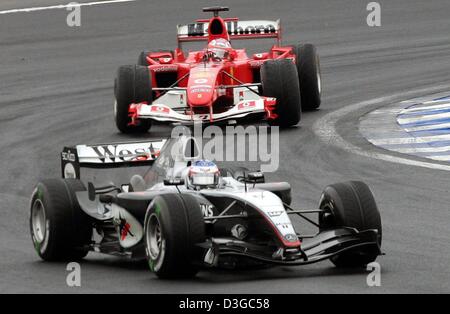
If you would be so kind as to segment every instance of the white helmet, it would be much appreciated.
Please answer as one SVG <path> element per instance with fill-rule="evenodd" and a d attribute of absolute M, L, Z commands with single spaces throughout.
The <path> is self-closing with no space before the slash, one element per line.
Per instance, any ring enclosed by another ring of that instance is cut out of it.
<path fill-rule="evenodd" d="M 193 162 L 189 168 L 188 177 L 188 186 L 192 188 L 213 188 L 219 186 L 220 173 L 219 169 L 216 164 L 210 161 L 206 160 L 198 160 Z"/>

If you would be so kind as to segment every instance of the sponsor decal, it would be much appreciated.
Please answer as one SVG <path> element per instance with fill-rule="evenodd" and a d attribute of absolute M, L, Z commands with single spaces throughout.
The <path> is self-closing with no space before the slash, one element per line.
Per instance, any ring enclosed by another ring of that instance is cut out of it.
<path fill-rule="evenodd" d="M 67 163 L 64 167 L 64 178 L 70 178 L 75 179 L 77 177 L 75 168 L 72 163 Z"/>
<path fill-rule="evenodd" d="M 244 102 L 239 104 L 238 106 L 238 110 L 244 110 L 254 108 L 256 106 L 256 102 L 254 101 L 250 101 L 248 102 Z"/>
<path fill-rule="evenodd" d="M 178 66 L 176 65 L 165 65 L 163 66 L 157 66 L 150 68 L 155 72 L 160 72 L 158 73 L 165 72 L 176 72 L 178 70 Z"/>
<path fill-rule="evenodd" d="M 204 84 L 208 82 L 208 79 L 204 78 L 198 78 L 200 79 L 196 79 L 195 78 L 194 83 L 199 84 Z"/>
<path fill-rule="evenodd" d="M 205 204 L 200 204 L 201 209 L 204 217 L 210 217 L 214 216 L 214 207 L 213 205 Z"/>
<path fill-rule="evenodd" d="M 170 113 L 170 109 L 168 107 L 162 106 L 151 106 L 150 110 L 151 112 L 155 112 L 164 114 L 168 114 Z"/>
<path fill-rule="evenodd" d="M 76 161 L 76 155 L 69 150 L 70 151 L 64 152 L 61 153 L 62 159 L 63 161 L 74 162 Z"/>
<path fill-rule="evenodd" d="M 283 211 L 273 211 L 266 213 L 271 217 L 276 217 L 281 215 L 285 212 Z"/>
<path fill-rule="evenodd" d="M 294 242 L 298 241 L 298 237 L 296 235 L 292 234 L 288 234 L 283 237 L 287 240 L 286 241 L 290 242 Z"/>
<path fill-rule="evenodd" d="M 147 148 L 142 148 L 144 147 L 133 149 L 134 150 L 123 148 L 125 149 L 119 149 L 120 145 L 111 145 L 95 146 L 91 147 L 92 149 L 98 157 L 99 160 L 104 163 L 112 161 L 113 162 L 120 161 L 124 162 L 129 161 L 142 161 L 155 159 L 158 156 L 159 152 L 155 150 L 152 144 Z"/>
<path fill-rule="evenodd" d="M 119 221 L 120 219 L 119 226 L 119 231 L 122 242 L 123 241 L 129 236 L 134 237 L 134 235 L 131 231 L 131 226 L 126 220 L 121 217 L 120 212 L 119 215 Z"/>
<path fill-rule="evenodd" d="M 225 24 L 229 35 L 238 35 L 261 34 L 268 34 L 277 32 L 277 26 L 274 22 L 264 21 L 245 21 L 241 22 L 237 21 L 227 21 Z M 187 36 L 206 36 L 209 23 L 197 22 L 199 23 L 192 23 L 187 25 Z"/>
<path fill-rule="evenodd" d="M 197 84 L 199 85 L 194 85 L 190 86 L 190 89 L 203 88 L 207 88 L 211 89 L 212 87 L 211 85 L 205 84 Z"/>
<path fill-rule="evenodd" d="M 192 72 L 191 77 L 196 79 L 199 78 L 208 78 L 212 76 L 212 74 L 210 72 L 206 71 L 198 71 L 193 73 Z"/>
<path fill-rule="evenodd" d="M 211 91 L 211 89 L 209 88 L 193 88 L 189 91 L 192 93 L 210 93 Z"/>

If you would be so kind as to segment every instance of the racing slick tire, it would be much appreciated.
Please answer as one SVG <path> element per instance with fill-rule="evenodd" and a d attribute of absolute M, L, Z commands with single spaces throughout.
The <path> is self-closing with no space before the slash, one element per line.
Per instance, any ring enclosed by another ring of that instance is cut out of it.
<path fill-rule="evenodd" d="M 116 126 L 123 133 L 145 133 L 151 128 L 151 120 L 141 120 L 137 121 L 137 125 L 130 125 L 131 119 L 129 116 L 129 110 L 130 104 L 143 102 L 152 103 L 152 90 L 151 77 L 148 68 L 144 66 L 132 65 L 127 66 L 121 66 L 118 70 L 114 88 L 116 101 L 115 102 L 114 111 Z"/>
<path fill-rule="evenodd" d="M 350 227 L 362 231 L 374 229 L 378 231 L 378 244 L 381 248 L 382 238 L 382 226 L 380 213 L 371 191 L 365 183 L 357 181 L 339 183 L 326 187 L 322 195 L 319 206 L 320 209 L 324 209 L 326 213 L 319 216 L 319 224 L 321 229 L 330 229 L 342 227 Z M 330 259 L 337 267 L 363 267 L 376 260 L 380 252 L 371 248 L 362 248 L 358 250 L 347 251 L 335 256 Z"/>
<path fill-rule="evenodd" d="M 144 66 L 149 66 L 149 65 L 146 58 L 147 56 L 148 55 L 153 52 L 170 53 L 173 57 L 173 52 L 164 50 L 157 50 L 155 51 L 145 51 L 141 52 L 139 56 L 138 57 L 137 65 Z"/>
<path fill-rule="evenodd" d="M 77 201 L 75 193 L 79 191 L 85 191 L 86 189 L 80 180 L 72 179 L 50 179 L 38 183 L 32 195 L 30 213 L 30 230 L 33 243 L 38 254 L 44 261 L 70 261 L 79 260 L 85 257 L 89 251 L 87 247 L 91 242 L 93 229 L 90 219 L 82 210 Z"/>
<path fill-rule="evenodd" d="M 296 62 L 299 81 L 302 107 L 305 110 L 314 110 L 319 108 L 321 103 L 321 89 L 322 89 L 320 65 L 320 60 L 314 45 L 310 44 L 296 45 L 293 50 L 296 57 Z"/>
<path fill-rule="evenodd" d="M 269 123 L 283 127 L 289 127 L 298 124 L 301 118 L 301 101 L 299 81 L 296 67 L 290 60 L 284 59 L 279 59 L 277 60 L 267 60 L 261 67 L 261 82 L 264 96 L 269 97 L 273 97 L 277 99 L 276 108 L 274 112 L 277 117 L 274 119 L 269 120 Z"/>
<path fill-rule="evenodd" d="M 195 276 L 199 270 L 203 257 L 203 249 L 196 245 L 205 242 L 205 224 L 203 214 L 200 205 L 194 196 L 187 194 L 163 194 L 155 198 L 151 203 L 147 211 L 144 224 L 145 244 L 147 260 L 150 268 L 159 278 L 187 278 Z"/>

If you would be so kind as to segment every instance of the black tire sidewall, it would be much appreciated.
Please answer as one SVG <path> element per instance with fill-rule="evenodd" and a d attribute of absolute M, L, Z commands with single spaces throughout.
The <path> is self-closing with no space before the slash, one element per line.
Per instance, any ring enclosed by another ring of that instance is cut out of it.
<path fill-rule="evenodd" d="M 279 59 L 275 60 L 269 60 L 263 63 L 261 67 L 261 82 L 264 96 L 277 98 L 275 113 L 278 117 L 274 120 L 269 120 L 270 123 L 282 127 L 288 127 L 293 126 L 299 123 L 301 119 L 301 102 L 300 89 L 296 65 L 290 60 L 286 59 Z"/>
<path fill-rule="evenodd" d="M 78 180 L 72 179 L 54 179 L 40 182 L 36 187 L 32 195 L 30 207 L 30 231 L 33 244 L 39 256 L 44 260 L 51 261 L 65 260 L 70 261 L 81 259 L 88 253 L 88 249 L 82 249 L 82 247 L 88 245 L 92 236 L 92 227 L 89 217 L 81 210 L 75 197 L 75 192 L 85 190 L 84 186 Z M 44 206 L 46 221 L 46 231 L 43 242 L 39 243 L 35 237 L 32 222 L 32 210 L 34 203 L 38 198 Z"/>
<path fill-rule="evenodd" d="M 300 86 L 300 91 L 302 103 L 302 108 L 305 110 L 314 110 L 319 108 L 321 103 L 321 88 L 319 89 L 317 77 L 321 78 L 320 67 L 320 60 L 315 46 L 311 44 L 300 44 L 295 46 L 293 50 L 296 56 L 296 62 Z"/>
<path fill-rule="evenodd" d="M 124 133 L 143 133 L 148 131 L 151 126 L 151 121 L 147 119 L 138 121 L 138 125 L 134 126 L 130 126 L 129 124 L 131 120 L 129 116 L 129 110 L 130 104 L 143 102 L 152 103 L 152 99 L 151 76 L 148 67 L 137 65 L 129 65 L 119 67 L 116 77 L 114 90 L 116 99 L 115 108 L 115 119 L 117 128 Z"/>
<path fill-rule="evenodd" d="M 323 221 L 319 217 L 319 222 L 322 230 L 344 227 L 356 228 L 359 232 L 373 229 L 378 230 L 379 239 L 377 244 L 381 247 L 382 239 L 382 230 L 381 217 L 372 193 L 369 188 L 365 183 L 357 181 L 349 181 L 351 182 L 340 183 L 328 186 L 323 193 L 320 201 L 319 208 L 330 207 L 332 217 L 329 217 L 325 226 L 322 225 Z M 363 266 L 375 260 L 379 253 L 370 248 L 364 251 L 358 250 L 345 252 L 330 259 L 337 267 L 358 267 Z"/>
<path fill-rule="evenodd" d="M 148 244 L 146 243 L 146 253 L 150 269 L 157 274 L 158 277 L 165 278 L 189 277 L 193 276 L 198 272 L 199 268 L 196 263 L 200 257 L 200 252 L 195 245 L 200 242 L 204 241 L 205 234 L 204 227 L 204 221 L 200 207 L 193 196 L 176 194 L 163 194 L 155 198 L 149 206 L 144 223 L 145 229 L 145 241 L 147 242 L 147 226 L 151 216 L 156 215 L 159 221 L 165 244 L 164 255 L 160 254 L 156 260 L 152 259 L 149 252 Z"/>

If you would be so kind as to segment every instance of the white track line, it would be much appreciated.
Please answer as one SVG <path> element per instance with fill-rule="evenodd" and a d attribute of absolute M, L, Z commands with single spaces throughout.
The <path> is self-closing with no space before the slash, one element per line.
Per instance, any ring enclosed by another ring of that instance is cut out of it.
<path fill-rule="evenodd" d="M 425 158 L 428 158 L 439 161 L 448 161 L 446 162 L 450 161 L 450 155 L 443 155 L 439 156 L 429 156 Z"/>
<path fill-rule="evenodd" d="M 407 128 L 403 128 L 408 132 L 427 131 L 440 129 L 449 128 L 450 128 L 450 123 L 438 123 L 440 124 L 435 124 L 431 125 L 421 126 Z"/>
<path fill-rule="evenodd" d="M 407 154 L 414 153 L 436 153 L 449 151 L 449 156 L 450 154 L 450 146 L 443 146 L 441 147 L 420 147 L 416 148 L 406 147 L 404 148 L 402 147 L 391 148 L 389 149 L 398 152 Z"/>
<path fill-rule="evenodd" d="M 447 99 L 446 103 L 438 105 L 431 105 L 433 103 L 429 103 L 431 104 L 426 106 L 414 106 L 410 108 L 405 109 L 406 112 L 408 113 L 424 111 L 432 110 L 445 109 L 450 108 L 450 104 Z M 423 103 L 426 104 L 426 103 L 427 102 Z"/>
<path fill-rule="evenodd" d="M 19 9 L 13 9 L 1 11 L 0 10 L 0 14 L 6 14 L 19 13 L 32 12 L 48 10 L 63 9 L 85 6 L 91 6 L 120 3 L 131 2 L 139 1 L 137 0 L 111 0 L 107 1 L 100 1 L 84 3 L 78 3 L 77 5 L 71 4 L 62 5 L 58 5 L 43 7 L 34 7 Z"/>
<path fill-rule="evenodd" d="M 392 102 L 411 97 L 413 97 L 418 94 L 427 94 L 436 93 L 443 90 L 448 89 L 448 85 L 441 85 L 434 87 L 411 91 L 410 92 L 398 93 L 387 97 L 383 97 L 361 102 L 347 106 L 332 112 L 324 116 L 315 122 L 313 126 L 314 133 L 327 145 L 333 145 L 352 153 L 369 158 L 373 158 L 389 162 L 438 170 L 450 171 L 450 166 L 436 163 L 423 161 L 402 157 L 395 156 L 384 153 L 380 153 L 372 151 L 366 151 L 344 140 L 336 131 L 336 123 L 343 117 L 353 112 L 367 107 L 371 107 L 385 103 Z"/>
<path fill-rule="evenodd" d="M 375 145 L 379 146 L 384 145 L 392 145 L 411 144 L 415 144 L 435 142 L 444 141 L 450 141 L 450 134 L 443 134 L 441 135 L 430 136 L 414 137 L 407 137 L 389 138 L 371 139 L 371 142 Z"/>
<path fill-rule="evenodd" d="M 401 117 L 397 119 L 400 124 L 408 124 L 412 123 L 430 121 L 438 119 L 445 119 L 450 118 L 450 113 L 446 112 L 446 113 L 433 114 L 429 115 L 423 115 L 415 116 L 412 118 L 405 118 Z M 406 113 L 401 113 L 402 116 Z"/>

